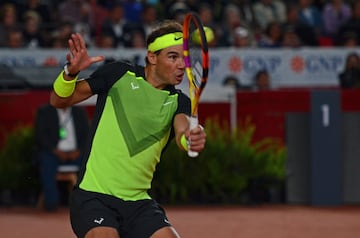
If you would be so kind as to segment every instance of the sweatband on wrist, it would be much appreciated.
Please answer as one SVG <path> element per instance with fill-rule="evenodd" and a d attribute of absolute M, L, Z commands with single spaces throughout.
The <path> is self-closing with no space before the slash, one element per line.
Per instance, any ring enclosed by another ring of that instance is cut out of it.
<path fill-rule="evenodd" d="M 183 134 L 180 139 L 180 142 L 184 149 L 187 151 L 189 150 L 188 145 L 188 141 L 185 136 L 185 134 Z"/>
<path fill-rule="evenodd" d="M 53 85 L 53 88 L 56 94 L 61 97 L 68 97 L 73 94 L 73 93 L 75 89 L 75 85 L 78 78 L 77 75 L 74 79 L 70 80 L 65 80 L 63 76 L 64 71 L 61 71 L 61 72 L 58 76 Z"/>

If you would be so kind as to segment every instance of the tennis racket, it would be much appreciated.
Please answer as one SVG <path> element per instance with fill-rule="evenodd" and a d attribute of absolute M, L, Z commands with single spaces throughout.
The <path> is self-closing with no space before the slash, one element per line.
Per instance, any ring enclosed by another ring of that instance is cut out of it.
<path fill-rule="evenodd" d="M 208 79 L 209 63 L 209 57 L 208 46 L 206 36 L 203 25 L 199 17 L 196 13 L 191 12 L 185 15 L 183 26 L 183 50 L 186 74 L 187 78 L 189 82 L 189 96 L 191 103 L 190 130 L 198 126 L 198 110 L 199 102 L 201 94 L 204 89 Z M 196 152 L 189 150 L 187 154 L 191 157 L 194 157 L 198 156 L 198 152 Z"/>

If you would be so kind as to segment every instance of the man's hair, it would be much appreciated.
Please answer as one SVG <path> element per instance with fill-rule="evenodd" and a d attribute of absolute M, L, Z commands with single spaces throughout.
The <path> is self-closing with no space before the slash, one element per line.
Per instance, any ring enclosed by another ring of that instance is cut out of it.
<path fill-rule="evenodd" d="M 149 45 L 149 44 L 155 41 L 155 39 L 163 35 L 170 33 L 178 32 L 182 32 L 182 25 L 176 21 L 174 20 L 166 20 L 162 22 L 148 35 L 146 42 L 147 48 Z"/>

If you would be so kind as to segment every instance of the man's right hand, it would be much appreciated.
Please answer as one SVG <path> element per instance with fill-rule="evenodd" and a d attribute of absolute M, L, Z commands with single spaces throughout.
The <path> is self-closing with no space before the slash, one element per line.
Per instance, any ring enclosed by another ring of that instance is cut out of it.
<path fill-rule="evenodd" d="M 80 33 L 74 33 L 68 41 L 69 47 L 69 53 L 67 53 L 66 58 L 69 63 L 68 68 L 69 73 L 71 74 L 75 74 L 89 67 L 91 64 L 99 62 L 104 60 L 106 58 L 103 56 L 98 56 L 90 57 L 88 54 L 85 41 L 84 40 Z"/>

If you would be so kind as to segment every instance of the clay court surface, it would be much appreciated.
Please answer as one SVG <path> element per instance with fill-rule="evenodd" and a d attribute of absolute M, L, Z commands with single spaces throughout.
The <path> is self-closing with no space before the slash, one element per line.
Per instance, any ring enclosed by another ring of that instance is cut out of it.
<path fill-rule="evenodd" d="M 170 220 L 176 228 L 183 238 L 206 238 L 204 237 L 215 238 L 355 238 L 360 237 L 360 206 L 330 207 L 332 208 L 300 206 L 278 205 L 280 206 L 228 207 L 171 207 L 165 206 Z M 55 213 L 48 213 L 32 208 L 0 208 L 0 238 L 75 238 L 69 224 L 67 208 L 63 208 Z"/>

